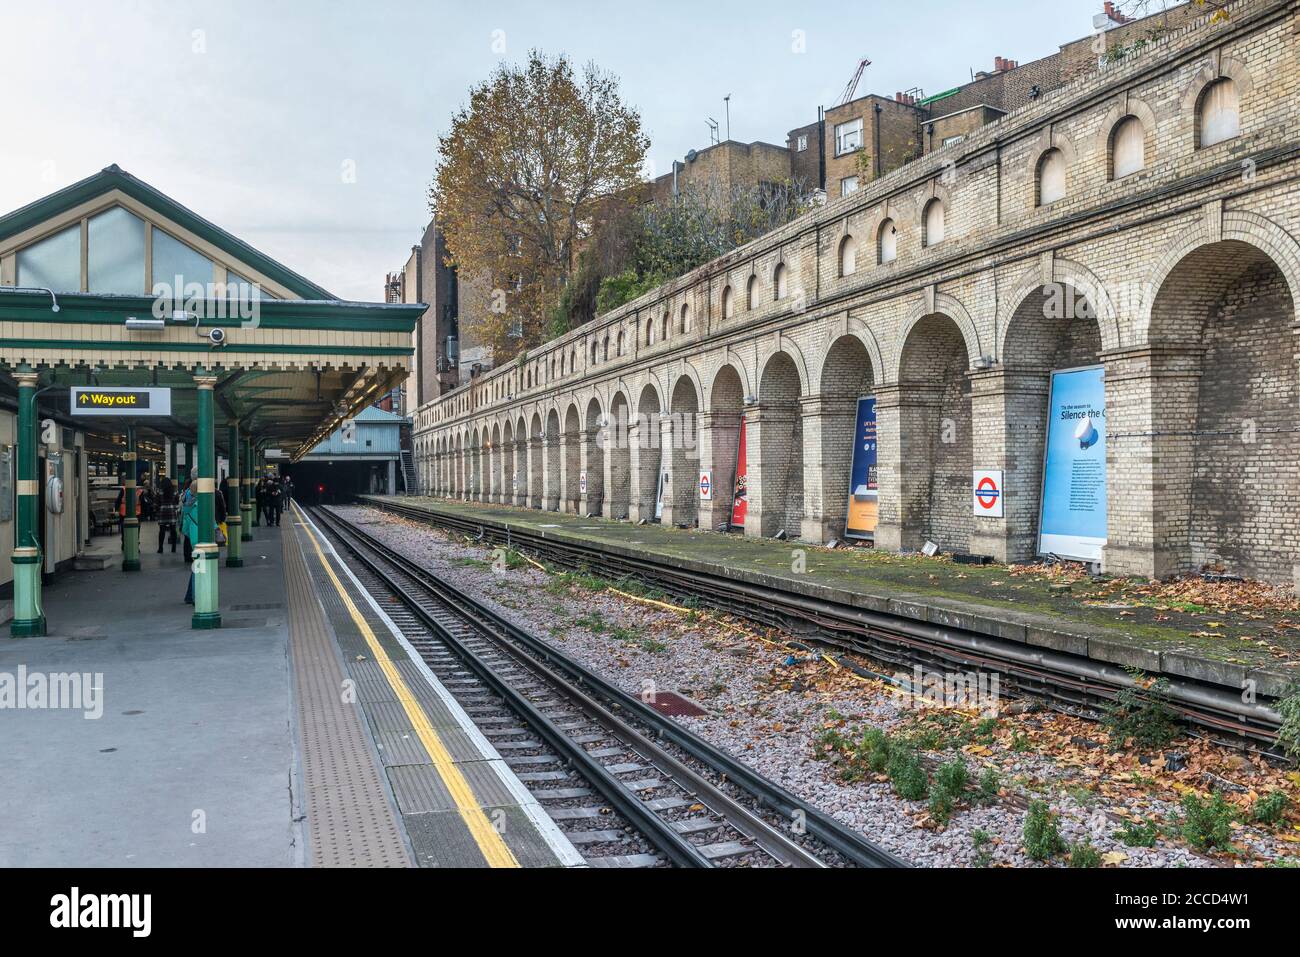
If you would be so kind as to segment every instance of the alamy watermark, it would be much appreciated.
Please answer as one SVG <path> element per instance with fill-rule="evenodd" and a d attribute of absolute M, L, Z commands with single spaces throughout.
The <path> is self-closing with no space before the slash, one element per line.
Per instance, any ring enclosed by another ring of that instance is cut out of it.
<path fill-rule="evenodd" d="M 14 672 L 0 671 L 0 710 L 81 710 L 86 720 L 100 719 L 103 713 L 103 673 L 57 672 L 29 671 L 25 665 L 19 665 Z"/>
<path fill-rule="evenodd" d="M 187 282 L 178 274 L 172 282 L 162 281 L 155 282 L 152 289 L 153 302 L 151 311 L 154 318 L 174 322 L 238 319 L 242 328 L 259 328 L 260 322 L 261 286 L 255 282 Z"/>

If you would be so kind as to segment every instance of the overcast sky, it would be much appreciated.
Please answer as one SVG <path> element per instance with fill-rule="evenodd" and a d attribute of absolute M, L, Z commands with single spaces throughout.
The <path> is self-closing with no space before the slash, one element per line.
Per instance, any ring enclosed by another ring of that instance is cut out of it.
<path fill-rule="evenodd" d="M 834 2 L 534 2 L 329 2 L 325 0 L 165 0 L 2 0 L 4 39 L 0 73 L 7 109 L 0 141 L 0 213 L 9 211 L 115 163 L 343 298 L 378 301 L 385 272 L 401 267 L 428 219 L 426 193 L 435 167 L 437 140 L 471 85 L 486 78 L 500 60 L 519 61 L 531 47 L 597 64 L 620 75 L 625 100 L 639 109 L 652 142 L 647 170 L 664 172 L 688 150 L 709 145 L 708 116 L 725 123 L 723 96 L 731 94 L 731 138 L 784 143 L 786 131 L 815 119 L 818 104 L 834 104 L 862 56 L 872 59 L 857 94 L 921 88 L 929 95 L 958 85 L 999 55 L 1023 62 L 1050 54 L 1063 42 L 1088 34 L 1101 0 L 838 0 Z"/>

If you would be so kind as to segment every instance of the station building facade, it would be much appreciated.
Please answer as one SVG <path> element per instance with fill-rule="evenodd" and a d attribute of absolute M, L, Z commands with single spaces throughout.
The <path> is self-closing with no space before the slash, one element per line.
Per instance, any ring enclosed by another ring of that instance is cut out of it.
<path fill-rule="evenodd" d="M 1296 297 L 1300 290 L 1300 68 L 1300 5 L 1293 0 L 1241 0 L 1138 48 L 793 222 L 415 410 L 415 440 L 422 487 L 435 495 L 713 528 L 727 524 L 742 420 L 746 437 L 744 534 L 823 541 L 843 535 L 859 398 L 874 398 L 878 439 L 878 548 L 910 551 L 926 545 L 1016 562 L 1038 555 L 1052 374 L 1081 367 L 1101 369 L 1106 437 L 1100 562 L 1109 573 L 1161 577 L 1211 570 L 1281 582 L 1295 581 L 1300 544 Z M 1002 507 L 996 517 L 975 512 L 972 483 L 977 470 L 1000 474 Z M 718 493 L 702 498 L 698 478 L 706 471 Z"/>
<path fill-rule="evenodd" d="M 412 330 L 424 304 L 353 303 L 338 298 L 114 165 L 97 174 L 0 218 L 0 578 L 0 588 L 13 594 L 12 634 L 44 634 L 47 616 L 40 599 L 42 579 L 74 556 L 90 532 L 87 447 L 120 449 L 126 500 L 122 571 L 138 571 L 138 524 L 133 516 L 136 475 L 143 448 L 191 448 L 181 481 L 195 468 L 200 530 L 196 551 L 195 628 L 219 627 L 218 559 L 213 520 L 217 454 L 229 460 L 227 567 L 242 564 L 240 543 L 253 535 L 251 487 L 267 448 L 281 448 L 296 460 L 404 379 L 410 368 Z M 122 394 L 140 403 L 119 415 L 87 415 L 79 403 Z"/>

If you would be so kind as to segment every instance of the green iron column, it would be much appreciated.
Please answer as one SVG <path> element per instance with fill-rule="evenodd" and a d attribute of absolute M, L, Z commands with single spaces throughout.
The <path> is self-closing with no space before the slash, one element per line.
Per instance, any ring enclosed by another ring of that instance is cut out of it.
<path fill-rule="evenodd" d="M 10 631 L 13 637 L 40 636 L 46 633 L 46 623 L 41 604 L 41 557 L 37 524 L 39 501 L 38 455 L 35 442 L 37 374 L 25 368 L 15 375 L 18 386 L 17 475 L 16 483 L 17 503 L 15 547 L 11 559 L 14 569 L 14 608 Z"/>
<path fill-rule="evenodd" d="M 242 476 L 243 490 L 243 495 L 241 499 L 241 541 L 253 541 L 252 527 L 255 522 L 255 486 L 256 480 L 253 474 L 252 451 L 252 438 L 246 435 L 241 438 L 240 451 L 242 462 L 240 471 Z"/>
<path fill-rule="evenodd" d="M 262 477 L 262 471 L 260 463 L 260 441 L 250 441 L 250 454 L 252 462 L 252 466 L 251 470 L 255 483 Z M 253 522 L 253 527 L 260 527 L 262 515 L 260 507 L 255 507 Z"/>
<path fill-rule="evenodd" d="M 186 457 L 184 469 L 187 477 L 193 471 L 194 467 L 197 463 L 195 455 L 195 443 L 185 443 L 186 451 Z"/>
<path fill-rule="evenodd" d="M 227 502 L 227 553 L 226 566 L 231 568 L 242 567 L 242 532 L 241 491 L 240 487 L 242 470 L 240 460 L 241 438 L 238 423 L 230 423 L 228 431 L 229 469 L 227 488 L 229 498 Z"/>
<path fill-rule="evenodd" d="M 136 503 L 138 472 L 136 434 L 134 425 L 127 425 L 126 430 L 127 449 L 123 458 L 123 555 L 122 570 L 127 572 L 140 570 L 139 547 L 139 522 L 135 507 Z"/>
<path fill-rule="evenodd" d="M 194 545 L 193 567 L 195 582 L 192 627 L 196 629 L 208 629 L 219 628 L 221 624 L 218 599 L 219 550 L 215 540 L 215 503 L 214 390 L 217 379 L 200 369 L 195 377 L 198 407 L 197 440 L 198 477 L 195 482 L 197 497 L 198 538 Z"/>

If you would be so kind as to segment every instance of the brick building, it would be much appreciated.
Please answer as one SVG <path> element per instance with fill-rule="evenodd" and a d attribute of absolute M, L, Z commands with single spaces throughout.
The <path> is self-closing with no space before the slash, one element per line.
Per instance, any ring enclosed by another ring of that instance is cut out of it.
<path fill-rule="evenodd" d="M 683 161 L 674 161 L 673 170 L 654 179 L 651 185 L 650 200 L 661 203 L 669 201 L 678 191 L 689 184 L 701 185 L 711 182 L 728 191 L 734 188 L 773 187 L 791 178 L 790 155 L 785 147 L 759 141 L 747 144 L 730 139 L 701 150 L 688 153 Z"/>
<path fill-rule="evenodd" d="M 857 399 L 875 398 L 878 434 L 879 512 L 876 547 L 912 551 L 930 540 L 943 549 L 1021 561 L 1039 553 L 1049 386 L 1054 374 L 1082 367 L 1100 370 L 1104 457 L 1091 459 L 1106 493 L 1097 557 L 1108 572 L 1156 577 L 1215 570 L 1273 581 L 1296 581 L 1300 563 L 1300 434 L 1293 430 L 1300 404 L 1295 303 L 1300 293 L 1300 140 L 1294 118 L 1300 110 L 1300 1 L 1237 0 L 1225 21 L 1200 16 L 1024 102 L 1001 117 L 657 289 L 416 410 L 416 446 L 423 487 L 444 495 L 715 528 L 730 516 L 730 495 L 700 499 L 698 477 L 707 471 L 724 490 L 736 468 L 738 429 L 746 427 L 748 496 L 744 533 L 823 541 L 843 534 Z M 972 474 L 993 469 L 1001 476 L 1004 514 L 991 517 L 972 508 Z M 1002 71 L 1003 91 L 1019 68 Z"/>

